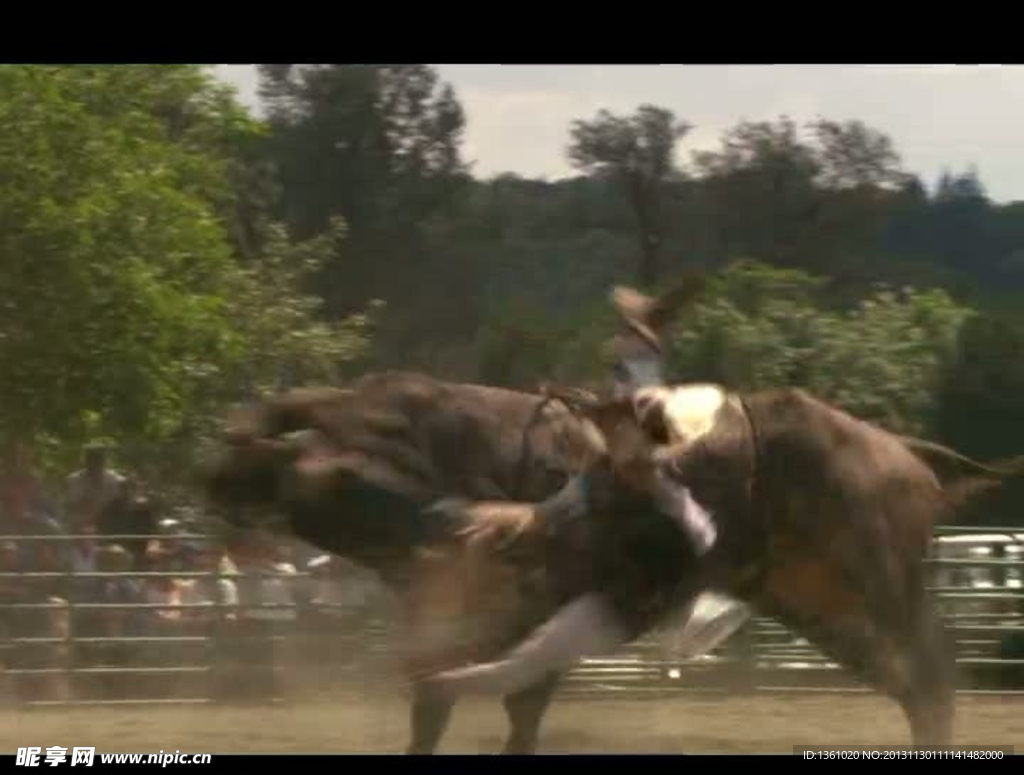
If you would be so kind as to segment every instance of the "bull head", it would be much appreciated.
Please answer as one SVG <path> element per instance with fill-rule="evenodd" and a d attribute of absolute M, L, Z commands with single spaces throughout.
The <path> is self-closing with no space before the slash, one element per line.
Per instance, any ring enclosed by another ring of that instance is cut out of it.
<path fill-rule="evenodd" d="M 206 471 L 204 484 L 208 495 L 215 504 L 224 508 L 270 507 L 279 500 L 284 479 L 293 475 L 296 462 L 314 449 L 324 445 L 322 437 L 308 429 L 322 426 L 321 414 L 349 396 L 351 391 L 330 387 L 296 388 L 255 403 L 236 408 L 228 415 L 222 435 L 222 454 Z"/>
<path fill-rule="evenodd" d="M 206 495 L 227 521 L 238 527 L 252 527 L 256 521 L 267 523 L 268 512 L 276 506 L 281 495 L 282 485 L 296 461 L 302 456 L 311 443 L 308 433 L 300 432 L 271 436 L 261 435 L 261 414 L 255 409 L 247 408 L 232 414 L 222 435 L 222 446 L 218 455 L 203 471 L 203 485 Z"/>

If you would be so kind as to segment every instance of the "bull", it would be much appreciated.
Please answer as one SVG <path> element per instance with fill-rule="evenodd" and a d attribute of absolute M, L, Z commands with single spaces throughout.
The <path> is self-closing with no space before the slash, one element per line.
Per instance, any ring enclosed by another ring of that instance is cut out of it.
<path fill-rule="evenodd" d="M 467 560 L 475 551 L 473 526 L 534 535 L 530 508 L 500 505 L 495 501 L 538 501 L 559 494 L 541 513 L 578 515 L 586 510 L 575 475 L 607 444 L 592 422 L 566 408 L 573 402 L 490 387 L 447 382 L 416 374 L 390 372 L 366 376 L 347 389 L 321 388 L 292 391 L 242 413 L 228 426 L 226 455 L 208 479 L 210 493 L 225 507 L 256 506 L 288 515 L 288 528 L 312 543 L 373 568 L 407 600 L 411 623 L 421 628 L 450 609 L 448 632 L 435 638 L 445 646 L 413 655 L 408 668 L 414 677 L 446 665 L 493 658 L 590 585 L 591 533 L 580 521 L 560 526 L 522 556 L 483 564 Z M 777 590 L 798 587 L 823 572 L 842 601 L 847 585 L 863 584 L 861 621 L 887 618 L 893 610 L 925 610 L 926 604 L 885 603 L 884 579 L 900 578 L 901 588 L 913 589 L 931 522 L 979 483 L 997 481 L 1003 474 L 923 440 L 894 436 L 845 416 L 802 392 L 777 394 L 817 409 L 790 413 L 789 437 L 800 438 L 800 421 L 811 421 L 812 436 L 835 434 L 834 423 L 853 423 L 867 435 L 851 446 L 820 444 L 819 493 L 801 500 L 801 473 L 791 467 L 769 477 L 771 500 L 789 482 L 788 510 L 765 500 L 766 471 L 757 424 L 744 425 L 732 409 L 746 401 L 715 386 L 661 387 L 660 330 L 673 305 L 618 288 L 614 300 L 627 326 L 616 340 L 616 394 L 622 397 L 646 385 L 631 405 L 646 432 L 675 453 L 674 468 L 729 526 L 709 563 L 706 587 L 725 592 L 736 604 L 706 636 L 704 650 L 739 625 L 752 604 L 813 637 L 822 600 L 791 601 Z M 535 750 L 540 723 L 563 671 L 559 668 L 504 697 L 511 728 L 503 751 L 525 753 Z M 434 751 L 447 725 L 453 703 L 414 682 L 409 753 Z M 942 496 L 885 499 L 881 491 L 903 488 L 865 474 L 866 489 L 849 488 L 859 465 L 877 454 L 876 446 L 901 463 L 919 491 L 938 488 Z M 916 738 L 943 738 L 941 722 L 929 723 L 914 692 L 887 676 L 882 683 L 900 693 Z M 431 509 L 438 498 L 454 494 L 491 503 L 471 508 Z M 793 553 L 800 523 L 829 551 Z M 498 590 L 498 613 L 485 616 L 482 602 L 462 593 L 474 589 Z M 472 617 L 476 613 L 474 633 L 451 634 Z M 786 448 L 785 440 L 773 442 L 774 466 Z M 805 439 L 795 446 L 806 455 L 816 445 Z M 741 473 L 747 464 L 759 474 L 748 482 Z M 940 488 L 932 467 L 949 474 Z M 301 443 L 287 436 L 314 429 Z M 905 525 L 897 512 L 911 504 Z M 867 578 L 880 565 L 886 573 Z M 461 636 L 461 651 L 449 648 Z M 557 568 L 544 558 L 556 554 Z M 880 542 L 899 538 L 894 548 Z"/>

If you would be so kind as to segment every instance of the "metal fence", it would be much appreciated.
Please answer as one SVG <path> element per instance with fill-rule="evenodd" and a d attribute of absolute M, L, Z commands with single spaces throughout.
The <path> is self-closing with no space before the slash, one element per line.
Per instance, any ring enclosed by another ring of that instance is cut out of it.
<path fill-rule="evenodd" d="M 214 566 L 202 570 L 76 571 L 69 565 L 63 569 L 28 573 L 0 572 L 0 664 L 3 668 L 0 694 L 6 701 L 28 705 L 113 703 L 209 703 L 238 700 L 270 701 L 323 695 L 400 679 L 393 649 L 397 619 L 386 604 L 386 594 L 360 605 L 323 601 L 315 594 L 313 575 L 306 571 L 257 573 L 291 590 L 292 600 L 254 604 L 215 596 L 226 580 L 236 591 L 254 575 Z M 775 621 L 757 617 L 712 654 L 693 660 L 677 659 L 672 652 L 670 632 L 653 633 L 611 658 L 585 660 L 567 679 L 564 692 L 597 698 L 682 692 L 765 691 L 865 691 L 846 671 Z M 1024 693 L 1024 531 L 944 528 L 937 534 L 933 566 L 934 589 L 943 613 L 956 636 L 963 691 Z M 96 536 L 0 536 L 0 544 L 22 546 L 43 542 L 67 547 Z M 205 588 L 206 599 L 167 598 L 168 580 Z M 126 597 L 109 585 L 128 579 L 143 584 Z M 103 536 L 103 541 L 168 540 L 163 536 Z M 178 535 L 173 540 L 213 541 L 204 535 Z"/>

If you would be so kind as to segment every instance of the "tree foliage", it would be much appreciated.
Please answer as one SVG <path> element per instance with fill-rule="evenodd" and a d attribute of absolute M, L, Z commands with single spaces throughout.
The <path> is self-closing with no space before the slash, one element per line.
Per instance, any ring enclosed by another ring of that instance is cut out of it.
<path fill-rule="evenodd" d="M 291 260 L 279 238 L 256 262 L 243 267 L 231 235 L 232 213 L 243 197 L 235 187 L 236 156 L 261 131 L 223 88 L 195 66 L 5 66 L 0 69 L 0 265 L 4 297 L 0 309 L 0 419 L 7 436 L 49 441 L 44 447 L 65 458 L 90 435 L 103 434 L 128 445 L 169 443 L 200 411 L 211 408 L 210 396 L 228 395 L 238 383 L 232 380 L 257 343 L 268 356 L 294 352 L 296 340 L 309 333 L 309 352 L 322 350 L 324 342 L 291 273 L 276 287 L 261 285 L 269 268 Z M 290 334 L 274 339 L 263 334 L 281 314 Z M 334 345 L 322 354 L 340 355 Z M 281 311 L 267 319 L 267 307 Z"/>
<path fill-rule="evenodd" d="M 894 430 L 925 432 L 933 423 L 937 396 L 945 371 L 954 360 L 960 329 L 972 313 L 940 290 L 878 289 L 850 309 L 833 309 L 822 298 L 824 279 L 795 270 L 779 270 L 754 262 L 736 262 L 715 279 L 707 299 L 701 302 L 689 322 L 676 333 L 674 366 L 683 380 L 713 379 L 741 390 L 799 385 L 865 419 L 876 421 Z"/>
<path fill-rule="evenodd" d="M 717 146 L 676 161 L 691 127 L 665 108 L 646 104 L 623 116 L 603 111 L 567 126 L 567 154 L 580 176 L 552 183 L 508 174 L 475 181 L 461 155 L 466 116 L 453 89 L 429 66 L 281 65 L 259 66 L 266 120 L 256 120 L 202 66 L 2 66 L 0 76 L 0 441 L 27 437 L 64 468 L 88 436 L 108 436 L 138 465 L 164 477 L 183 471 L 226 404 L 289 384 L 341 380 L 357 368 L 395 366 L 531 389 L 544 378 L 600 386 L 607 372 L 602 346 L 617 324 L 606 295 L 615 282 L 662 288 L 680 269 L 703 265 L 714 276 L 708 294 L 673 330 L 673 379 L 713 379 L 740 388 L 801 385 L 869 420 L 939 438 L 980 456 L 1019 452 L 1013 426 L 1023 407 L 1018 351 L 1024 338 L 1024 205 L 992 203 L 976 170 L 947 171 L 933 189 L 905 170 L 890 137 L 860 121 L 769 119 L 742 122 L 724 131 Z"/>
<path fill-rule="evenodd" d="M 622 118 L 602 109 L 591 121 L 573 122 L 568 154 L 573 165 L 586 173 L 610 178 L 627 198 L 636 218 L 641 254 L 635 281 L 649 288 L 659 280 L 659 258 L 664 229 L 663 212 L 664 183 L 678 174 L 675 162 L 676 143 L 691 129 L 688 124 L 677 120 L 672 111 L 652 105 L 640 105 L 634 115 Z"/>
<path fill-rule="evenodd" d="M 379 66 L 281 64 L 260 66 L 261 86 L 273 132 L 269 150 L 281 184 L 276 213 L 302 239 L 321 233 L 335 217 L 343 217 L 350 230 L 351 248 L 329 257 L 318 274 L 318 289 L 332 313 L 343 314 L 356 310 L 369 298 L 387 299 L 397 311 L 416 294 L 420 282 L 431 274 L 431 257 L 424 254 L 420 231 L 431 218 L 450 209 L 467 175 L 459 150 L 466 118 L 451 86 L 440 82 L 434 69 L 423 65 Z M 380 261 L 403 265 L 400 273 L 380 273 Z"/>

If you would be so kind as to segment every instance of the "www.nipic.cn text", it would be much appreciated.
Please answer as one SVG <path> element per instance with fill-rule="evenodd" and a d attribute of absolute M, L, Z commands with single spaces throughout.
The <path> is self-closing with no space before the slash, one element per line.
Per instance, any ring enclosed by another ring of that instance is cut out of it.
<path fill-rule="evenodd" d="M 210 764 L 211 754 L 192 754 L 179 752 L 139 753 L 96 754 L 95 747 L 74 747 L 70 749 L 62 746 L 45 747 L 18 747 L 16 765 L 32 767 L 45 766 L 94 766 L 97 757 L 101 764 L 155 764 L 164 767 L 170 764 Z"/>

